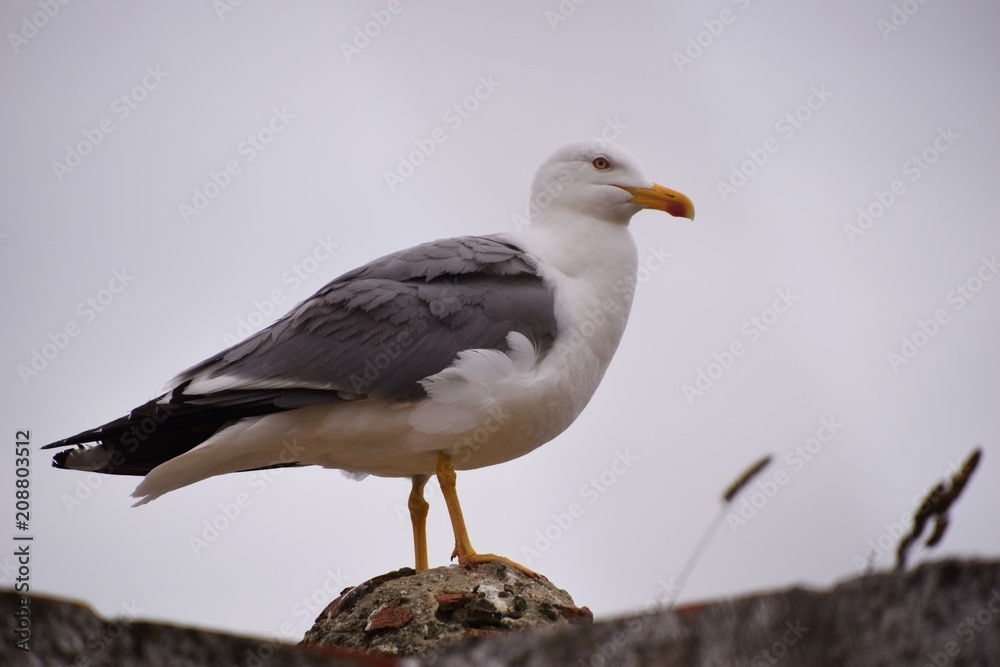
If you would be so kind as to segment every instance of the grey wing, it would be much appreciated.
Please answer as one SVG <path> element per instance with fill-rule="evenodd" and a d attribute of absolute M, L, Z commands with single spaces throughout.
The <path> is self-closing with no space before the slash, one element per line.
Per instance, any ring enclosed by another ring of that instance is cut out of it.
<path fill-rule="evenodd" d="M 462 350 L 473 348 L 507 349 L 506 336 L 512 330 L 526 335 L 544 353 L 557 335 L 552 292 L 535 269 L 535 259 L 501 235 L 481 237 L 460 237 L 427 243 L 381 258 L 334 280 L 269 327 L 177 376 L 172 385 L 191 384 L 183 390 L 197 394 L 200 381 L 223 380 L 220 386 L 230 389 L 305 389 L 334 390 L 344 399 L 367 397 L 396 401 L 424 394 L 419 381 L 448 367 Z"/>

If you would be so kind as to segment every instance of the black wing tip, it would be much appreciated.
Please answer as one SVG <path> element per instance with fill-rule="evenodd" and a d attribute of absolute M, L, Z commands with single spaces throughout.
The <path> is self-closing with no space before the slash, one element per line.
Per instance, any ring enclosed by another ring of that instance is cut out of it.
<path fill-rule="evenodd" d="M 74 450 L 72 449 L 66 449 L 53 455 L 52 463 L 52 467 L 63 469 L 70 469 L 67 464 L 67 459 Z M 52 443 L 52 445 L 48 445 L 43 448 L 47 448 L 60 444 L 58 443 Z"/>
<path fill-rule="evenodd" d="M 96 430 L 86 431 L 70 437 L 44 445 L 40 449 L 44 450 L 65 447 L 78 446 L 93 442 L 98 443 L 101 439 L 100 429 L 94 429 Z"/>

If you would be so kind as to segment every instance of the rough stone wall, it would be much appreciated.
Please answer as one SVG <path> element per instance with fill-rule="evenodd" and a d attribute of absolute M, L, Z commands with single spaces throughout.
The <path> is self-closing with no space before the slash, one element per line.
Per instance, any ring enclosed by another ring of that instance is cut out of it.
<path fill-rule="evenodd" d="M 679 667 L 739 665 L 833 667 L 917 667 L 1000 666 L 1000 562 L 943 561 L 924 565 L 911 572 L 880 574 L 850 580 L 827 592 L 795 589 L 681 608 L 642 616 L 608 620 L 586 626 L 537 630 L 528 637 L 501 637 L 447 651 L 428 664 L 440 667 L 467 665 L 517 665 L 523 667 L 559 664 L 600 667 L 604 665 Z"/>
<path fill-rule="evenodd" d="M 17 595 L 0 592 L 0 624 L 5 639 L 0 647 L 0 665 L 118 665 L 244 665 L 251 667 L 382 665 L 453 667 L 468 665 L 678 666 L 767 665 L 925 667 L 1000 666 L 1000 561 L 944 561 L 922 565 L 912 572 L 879 574 L 849 580 L 828 591 L 793 589 L 590 623 L 578 615 L 571 624 L 561 611 L 545 617 L 556 625 L 505 632 L 501 621 L 497 633 L 474 633 L 419 657 L 400 658 L 321 647 L 323 614 L 310 648 L 275 644 L 269 641 L 144 622 L 122 623 L 102 620 L 81 604 L 33 597 L 31 653 L 15 649 Z M 474 612 L 458 620 L 482 620 L 478 591 L 431 591 L 429 595 L 453 617 L 463 604 L 474 604 Z M 367 618 L 375 614 L 376 632 L 391 631 L 405 615 L 375 613 L 386 601 L 373 599 Z M 500 590 L 490 583 L 482 597 L 499 599 Z M 481 585 L 483 576 L 509 576 L 501 572 L 471 576 Z"/>
<path fill-rule="evenodd" d="M 0 595 L 0 625 L 3 629 L 3 642 L 0 646 L 0 665 L 14 667 L 26 666 L 37 667 L 100 667 L 219 666 L 238 665 L 250 667 L 344 667 L 392 665 L 396 662 L 380 656 L 364 656 L 347 652 L 306 650 L 269 641 L 156 623 L 107 621 L 96 616 L 88 607 L 76 603 L 36 596 L 30 599 L 31 628 L 30 651 L 26 652 L 16 648 L 15 613 L 19 610 L 18 595 L 4 590 Z"/>

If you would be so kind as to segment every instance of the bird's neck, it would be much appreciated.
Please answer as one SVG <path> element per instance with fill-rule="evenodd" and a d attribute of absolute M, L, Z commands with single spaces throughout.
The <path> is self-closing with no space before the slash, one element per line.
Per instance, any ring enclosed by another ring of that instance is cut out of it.
<path fill-rule="evenodd" d="M 556 312 L 560 341 L 552 352 L 565 357 L 565 367 L 572 369 L 581 382 L 599 382 L 616 350 L 626 325 L 635 290 L 637 267 L 637 254 L 635 244 L 627 226 L 576 216 L 571 219 L 545 222 L 558 224 L 533 224 L 517 239 L 523 248 L 541 260 L 539 269 L 546 281 L 554 288 Z"/>
<path fill-rule="evenodd" d="M 548 211 L 546 215 L 533 219 L 531 224 L 521 232 L 518 238 L 519 244 L 549 267 L 556 270 L 565 277 L 604 282 L 622 279 L 634 281 L 637 268 L 637 255 L 634 241 L 626 223 L 615 223 L 576 214 Z"/>

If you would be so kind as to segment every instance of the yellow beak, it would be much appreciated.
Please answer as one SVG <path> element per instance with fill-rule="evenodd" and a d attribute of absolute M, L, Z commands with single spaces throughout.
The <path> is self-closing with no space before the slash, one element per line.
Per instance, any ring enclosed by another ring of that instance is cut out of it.
<path fill-rule="evenodd" d="M 654 183 L 652 188 L 617 186 L 633 195 L 632 202 L 644 208 L 660 210 L 676 217 L 683 217 L 694 221 L 694 206 L 691 200 L 683 194 L 660 185 Z"/>

